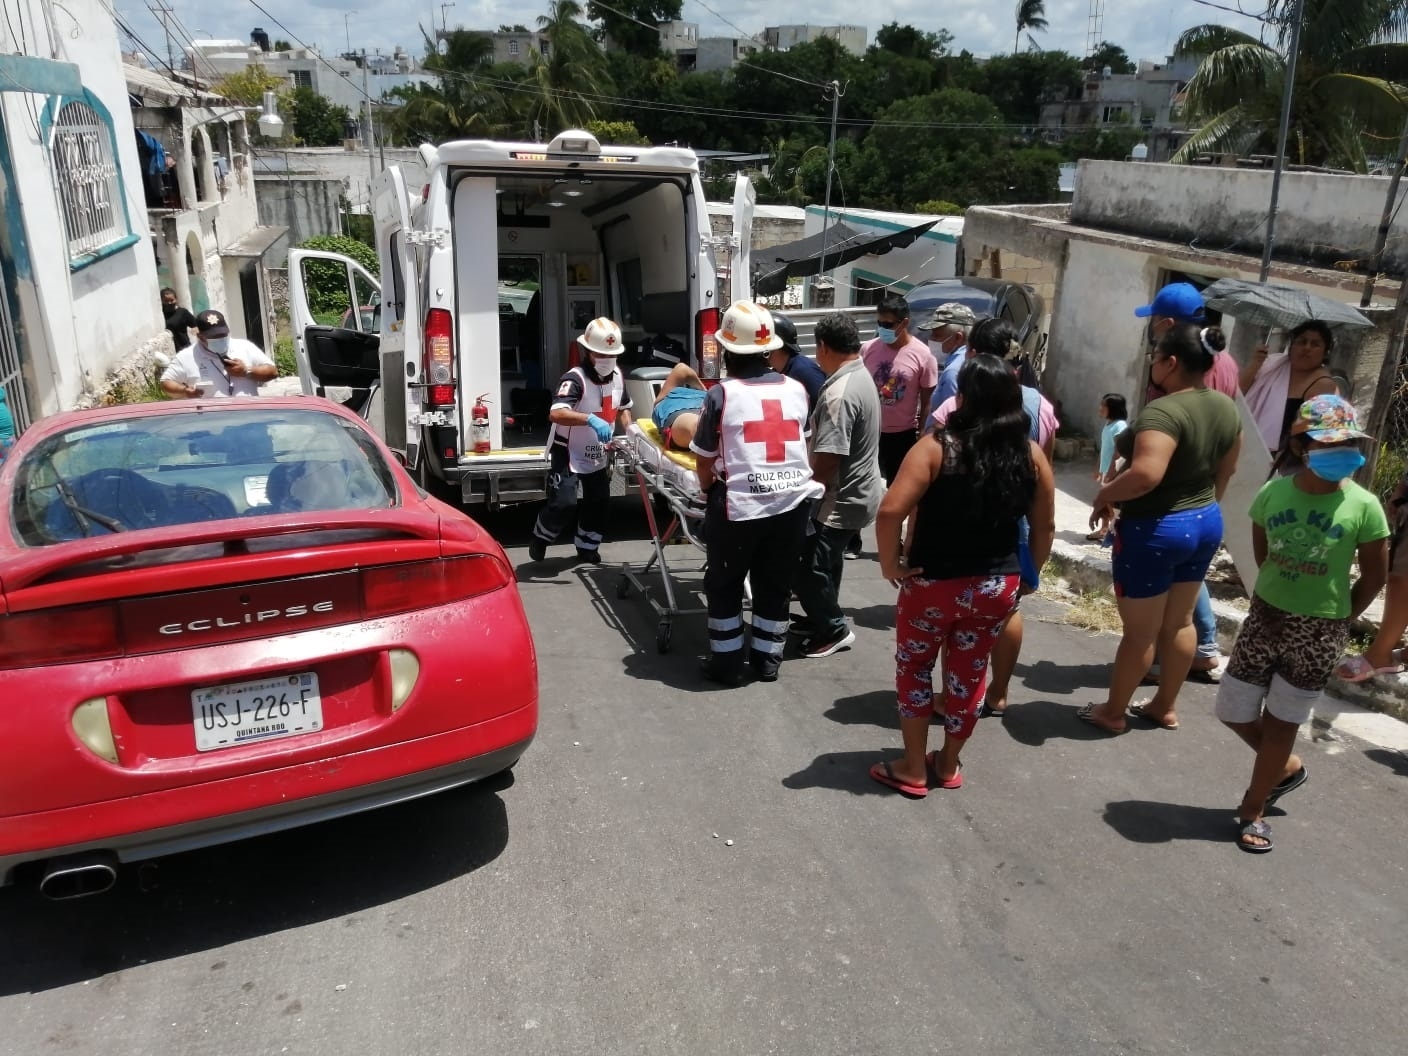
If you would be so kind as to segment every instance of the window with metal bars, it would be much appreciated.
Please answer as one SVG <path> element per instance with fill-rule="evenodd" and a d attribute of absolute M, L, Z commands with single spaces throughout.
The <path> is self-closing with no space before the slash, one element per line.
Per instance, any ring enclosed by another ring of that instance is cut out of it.
<path fill-rule="evenodd" d="M 53 123 L 50 148 L 60 195 L 70 259 L 75 260 L 96 253 L 129 234 L 119 172 L 114 154 L 112 133 L 107 118 L 86 101 L 70 100 L 59 106 Z"/>

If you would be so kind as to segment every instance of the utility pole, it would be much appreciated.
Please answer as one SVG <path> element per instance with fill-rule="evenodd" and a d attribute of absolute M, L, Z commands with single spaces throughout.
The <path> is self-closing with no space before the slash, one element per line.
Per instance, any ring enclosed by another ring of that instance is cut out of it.
<path fill-rule="evenodd" d="M 1408 118 L 1406 116 L 1393 167 L 1385 204 L 1374 247 L 1370 257 L 1360 304 L 1361 308 L 1368 307 L 1372 300 L 1374 288 L 1382 263 L 1383 254 L 1395 214 L 1398 192 L 1408 157 Z"/>
<path fill-rule="evenodd" d="M 453 2 L 446 2 L 439 5 L 442 16 L 442 35 L 447 33 L 447 27 L 446 10 L 457 5 Z"/>
<path fill-rule="evenodd" d="M 352 51 L 350 43 L 350 17 L 360 13 L 356 11 L 351 11 L 344 14 L 344 21 L 347 53 L 350 55 Z"/>
<path fill-rule="evenodd" d="M 1259 276 L 1259 282 L 1265 283 L 1268 277 L 1274 249 L 1274 241 L 1281 180 L 1284 168 L 1303 18 L 1304 0 L 1295 0 L 1290 33 L 1277 146 L 1263 256 Z"/>
<path fill-rule="evenodd" d="M 828 156 L 821 252 L 819 260 L 819 271 L 826 274 L 826 253 L 829 233 L 832 177 L 835 165 L 836 135 L 839 99 L 844 92 L 839 81 L 832 80 L 825 90 L 831 94 L 832 109 L 830 129 L 830 142 Z M 833 307 L 835 305 L 833 291 Z"/>
<path fill-rule="evenodd" d="M 168 17 L 174 13 L 174 9 L 158 0 L 155 6 L 162 25 L 165 37 L 168 71 L 174 73 L 174 58 Z"/>

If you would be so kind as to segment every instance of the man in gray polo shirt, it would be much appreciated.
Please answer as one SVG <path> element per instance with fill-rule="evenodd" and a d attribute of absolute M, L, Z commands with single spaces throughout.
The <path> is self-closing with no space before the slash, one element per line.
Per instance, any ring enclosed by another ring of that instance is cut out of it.
<path fill-rule="evenodd" d="M 809 447 L 814 478 L 827 488 L 813 515 L 813 523 L 801 555 L 793 588 L 807 617 L 801 654 L 809 658 L 824 658 L 850 646 L 856 638 L 838 605 L 846 543 L 874 519 L 885 490 L 879 467 L 880 407 L 878 392 L 860 357 L 860 338 L 852 318 L 838 312 L 823 316 L 815 326 L 816 362 L 827 375 L 812 414 Z"/>

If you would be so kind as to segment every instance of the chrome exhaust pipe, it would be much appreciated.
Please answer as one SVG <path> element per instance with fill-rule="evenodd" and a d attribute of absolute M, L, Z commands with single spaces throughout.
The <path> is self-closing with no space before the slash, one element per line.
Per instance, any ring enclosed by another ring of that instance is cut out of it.
<path fill-rule="evenodd" d="M 118 860 L 112 852 L 98 850 L 52 859 L 46 863 L 37 888 L 43 896 L 55 900 L 66 900 L 104 893 L 114 886 L 117 876 Z"/>

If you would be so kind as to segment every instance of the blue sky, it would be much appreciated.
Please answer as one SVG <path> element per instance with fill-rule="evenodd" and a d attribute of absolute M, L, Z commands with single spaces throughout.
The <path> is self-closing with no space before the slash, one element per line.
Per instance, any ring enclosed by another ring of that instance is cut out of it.
<path fill-rule="evenodd" d="M 309 0 L 297 6 L 275 0 L 258 0 L 296 36 L 330 54 L 352 47 L 390 53 L 398 43 L 417 53 L 422 50 L 417 25 L 439 25 L 443 10 L 429 0 Z M 1255 32 L 1257 23 L 1189 0 L 1106 0 L 1103 37 L 1121 45 L 1135 58 L 1163 59 L 1183 28 L 1217 20 Z M 948 28 L 956 37 L 956 46 L 981 54 L 1011 51 L 1013 39 L 1012 3 L 994 0 L 892 0 L 882 17 L 868 17 L 864 22 L 871 36 L 884 22 L 897 21 L 928 30 Z M 273 37 L 288 36 L 248 0 L 227 0 L 217 5 L 207 0 L 170 0 L 179 28 L 172 27 L 177 49 L 185 36 L 247 39 L 251 28 L 262 25 Z M 765 25 L 802 20 L 777 13 L 788 5 L 745 0 L 685 0 L 681 17 L 699 24 L 703 36 L 734 36 L 759 32 Z M 450 27 L 496 28 L 500 23 L 531 22 L 547 6 L 545 1 L 458 0 L 443 11 Z M 1035 36 L 1040 46 L 1084 53 L 1090 0 L 1048 0 L 1046 7 L 1051 29 Z M 142 0 L 117 0 L 116 9 L 150 48 L 164 55 L 166 45 L 162 29 Z M 807 21 L 817 24 L 856 22 L 854 0 L 814 0 L 806 5 Z M 1245 10 L 1261 10 L 1263 0 L 1241 0 Z M 1232 8 L 1239 0 L 1219 0 Z"/>

